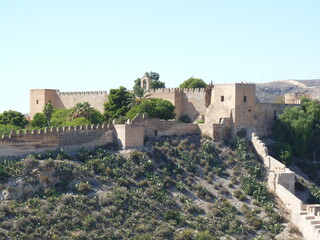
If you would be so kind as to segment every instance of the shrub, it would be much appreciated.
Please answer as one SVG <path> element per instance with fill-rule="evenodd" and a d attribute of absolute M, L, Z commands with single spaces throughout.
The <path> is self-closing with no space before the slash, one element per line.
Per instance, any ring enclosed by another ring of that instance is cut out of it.
<path fill-rule="evenodd" d="M 92 185 L 88 182 L 80 182 L 75 185 L 75 190 L 79 193 L 83 194 L 87 194 L 91 192 L 93 190 Z"/>
<path fill-rule="evenodd" d="M 179 121 L 180 121 L 184 123 L 191 123 L 192 122 L 189 116 L 188 115 L 184 115 L 180 117 Z"/>
<path fill-rule="evenodd" d="M 195 231 L 192 229 L 186 229 L 176 235 L 175 239 L 178 240 L 194 240 L 197 238 L 195 238 L 196 236 Z"/>
<path fill-rule="evenodd" d="M 178 224 L 181 220 L 181 215 L 179 211 L 175 210 L 168 210 L 164 213 L 164 217 L 167 221 L 170 220 L 175 220 Z"/>
<path fill-rule="evenodd" d="M 31 122 L 31 127 L 34 128 L 42 128 L 46 127 L 48 123 L 47 124 L 47 120 L 44 114 L 42 113 L 36 113 L 34 116 L 32 121 Z"/>

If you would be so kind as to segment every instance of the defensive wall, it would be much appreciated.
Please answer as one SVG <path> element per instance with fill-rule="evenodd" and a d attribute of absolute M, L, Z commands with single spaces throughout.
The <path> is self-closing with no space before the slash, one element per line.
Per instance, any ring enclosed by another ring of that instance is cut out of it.
<path fill-rule="evenodd" d="M 90 105 L 101 112 L 103 112 L 103 104 L 108 101 L 108 95 L 106 91 L 94 91 L 72 92 L 60 92 L 59 90 L 49 89 L 30 89 L 30 119 L 32 119 L 35 114 L 39 112 L 42 112 L 43 108 L 46 103 L 51 103 L 54 108 L 62 109 L 74 107 L 77 103 L 86 102 L 90 103 Z"/>
<path fill-rule="evenodd" d="M 12 130 L 9 135 L 3 135 L 0 141 L 0 158 L 20 156 L 26 156 L 34 152 L 38 153 L 48 150 L 55 150 L 59 148 L 63 149 L 72 154 L 79 150 L 82 146 L 89 149 L 106 146 L 112 144 L 119 144 L 120 147 L 124 148 L 138 147 L 143 146 L 146 138 L 158 136 L 185 135 L 196 134 L 200 134 L 200 130 L 197 124 L 178 123 L 174 121 L 168 121 L 151 118 L 140 117 L 136 117 L 134 122 L 130 121 L 125 124 L 108 124 L 88 125 L 65 127 L 57 127 L 47 128 L 43 130 L 29 130 L 25 131 L 19 130 L 18 131 Z"/>
<path fill-rule="evenodd" d="M 42 111 L 45 104 L 50 102 L 53 106 L 55 108 L 61 109 L 74 107 L 78 103 L 85 102 L 89 102 L 92 107 L 102 112 L 104 111 L 103 106 L 108 100 L 108 93 L 105 91 L 96 91 L 74 92 L 60 92 L 59 90 L 51 89 L 30 89 L 30 118 L 32 119 L 35 114 Z M 184 115 L 188 115 L 192 121 L 199 120 L 203 120 L 207 110 L 206 101 L 207 95 L 212 93 L 208 93 L 205 88 L 195 89 L 164 88 L 163 88 L 159 89 L 152 89 L 148 90 L 149 97 L 165 99 L 169 101 L 176 107 L 176 118 L 178 121 L 180 117 Z"/>
<path fill-rule="evenodd" d="M 105 124 L 99 125 L 76 126 L 66 127 L 57 127 L 47 128 L 43 130 L 28 130 L 25 132 L 21 130 L 15 131 L 13 129 L 9 135 L 3 135 L 0 141 L 0 157 L 21 156 L 25 156 L 34 152 L 42 152 L 46 150 L 54 150 L 59 147 L 71 153 L 76 151 L 83 147 L 92 149 L 96 147 L 103 146 L 114 143 L 113 126 Z"/>
<path fill-rule="evenodd" d="M 270 190 L 274 192 L 280 199 L 284 204 L 290 213 L 292 222 L 300 231 L 303 235 L 306 240 L 320 240 L 320 205 L 304 204 L 299 198 L 295 196 L 295 173 L 290 170 L 283 164 L 268 154 L 268 149 L 255 133 L 252 133 L 251 136 L 247 136 L 250 138 L 257 153 L 263 161 L 268 170 L 268 183 Z"/>
<path fill-rule="evenodd" d="M 188 89 L 172 88 L 162 88 L 158 89 L 151 89 L 147 91 L 150 97 L 164 99 L 170 101 L 175 107 L 176 115 L 176 119 L 179 120 L 181 116 L 188 115 L 192 122 L 198 120 L 204 119 L 207 110 L 206 101 L 206 95 L 208 94 L 205 88 Z"/>
<path fill-rule="evenodd" d="M 306 94 L 296 93 L 292 93 L 288 94 L 285 94 L 285 98 L 284 99 L 286 104 L 301 104 L 301 98 L 304 97 L 310 98 L 310 95 Z"/>
<path fill-rule="evenodd" d="M 165 99 L 169 101 L 175 106 L 176 116 L 176 120 L 179 120 L 181 116 L 187 115 L 194 122 L 199 120 L 204 121 L 206 126 L 202 127 L 209 136 L 215 138 L 215 136 L 227 136 L 230 132 L 231 136 L 235 136 L 236 132 L 244 128 L 251 132 L 255 132 L 261 136 L 265 136 L 271 134 L 274 121 L 283 111 L 288 104 L 278 104 L 262 103 L 256 102 L 256 93 L 255 84 L 241 83 L 231 83 L 229 84 L 220 84 L 212 85 L 208 88 L 190 89 L 168 88 L 152 89 L 146 90 L 150 97 Z M 106 91 L 88 92 L 60 92 L 59 90 L 41 89 L 34 89 L 30 91 L 30 117 L 32 118 L 36 112 L 41 112 L 45 103 L 51 102 L 54 108 L 70 108 L 79 102 L 89 102 L 91 106 L 103 112 L 103 104 L 108 101 L 108 95 Z M 292 103 L 296 101 L 291 101 L 289 106 L 299 106 Z M 297 96 L 290 95 L 292 98 Z M 289 94 L 286 98 L 289 99 Z"/>

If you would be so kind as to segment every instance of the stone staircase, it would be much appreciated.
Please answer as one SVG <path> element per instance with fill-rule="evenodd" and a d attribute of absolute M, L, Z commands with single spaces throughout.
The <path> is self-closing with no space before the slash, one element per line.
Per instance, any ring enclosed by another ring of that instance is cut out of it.
<path fill-rule="evenodd" d="M 294 225 L 296 225 L 303 234 L 305 240 L 320 240 L 320 206 L 318 205 L 308 205 L 306 204 L 299 210 L 292 211 L 292 221 Z"/>

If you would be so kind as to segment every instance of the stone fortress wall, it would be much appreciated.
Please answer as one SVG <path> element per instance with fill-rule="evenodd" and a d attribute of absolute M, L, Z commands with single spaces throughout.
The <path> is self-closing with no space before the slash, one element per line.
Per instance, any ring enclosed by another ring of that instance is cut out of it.
<path fill-rule="evenodd" d="M 310 98 L 310 96 L 306 94 L 295 93 L 291 93 L 289 94 L 285 94 L 285 99 L 284 99 L 286 104 L 301 104 L 301 98 L 304 97 Z"/>
<path fill-rule="evenodd" d="M 210 89 L 183 89 L 175 88 L 153 89 L 146 89 L 150 97 L 165 99 L 169 101 L 175 106 L 176 116 L 176 120 L 179 120 L 181 116 L 187 115 L 193 123 L 200 120 L 205 122 L 201 128 L 205 134 L 213 138 L 226 138 L 234 136 L 237 131 L 244 128 L 251 132 L 256 132 L 260 136 L 264 136 L 272 133 L 272 126 L 274 121 L 287 105 L 294 106 L 299 106 L 294 104 L 273 104 L 256 102 L 255 88 L 255 84 L 239 83 L 233 83 L 231 84 L 220 84 L 212 85 Z M 61 92 L 57 90 L 43 89 L 34 89 L 30 91 L 30 118 L 32 119 L 35 113 L 41 112 L 45 103 L 51 102 L 54 108 L 68 108 L 72 107 L 79 102 L 89 102 L 91 106 L 103 112 L 103 104 L 108 101 L 108 95 L 106 91 L 94 92 Z"/>
<path fill-rule="evenodd" d="M 93 107 L 101 112 L 105 111 L 104 110 L 102 105 L 108 101 L 108 95 L 107 91 L 98 91 L 76 92 L 60 92 L 59 90 L 45 89 L 30 89 L 30 118 L 32 119 L 37 112 L 42 112 L 44 104 L 50 102 L 53 106 L 55 108 L 61 109 L 74 107 L 76 103 L 87 102 Z M 165 99 L 171 102 L 176 108 L 176 118 L 178 121 L 180 117 L 187 114 L 193 122 L 198 119 L 203 119 L 206 113 L 207 108 L 205 104 L 206 90 L 204 89 L 190 89 L 168 88 L 161 89 L 152 89 L 148 90 L 149 97 Z"/>
<path fill-rule="evenodd" d="M 254 132 L 251 136 L 247 136 L 252 139 L 251 140 L 256 151 L 263 161 L 268 170 L 268 183 L 270 190 L 274 192 L 280 199 L 284 204 L 291 215 L 291 220 L 294 225 L 297 226 L 300 231 L 303 235 L 306 240 L 320 240 L 320 205 L 308 204 L 304 204 L 300 199 L 295 196 L 295 173 L 291 171 L 283 164 L 277 160 L 269 156 L 267 147 L 265 145 Z"/>
<path fill-rule="evenodd" d="M 60 92 L 59 90 L 49 89 L 30 89 L 30 119 L 32 119 L 35 114 L 42 111 L 45 104 L 50 102 L 54 108 L 62 109 L 74 107 L 78 103 L 85 102 L 89 102 L 91 106 L 103 113 L 103 104 L 108 101 L 108 95 L 106 91 L 96 91 L 74 92 Z"/>
<path fill-rule="evenodd" d="M 198 119 L 199 120 L 204 118 L 207 110 L 206 103 L 205 105 L 206 90 L 205 88 L 191 89 L 169 88 L 164 88 L 160 89 L 150 89 L 147 91 L 150 97 L 164 99 L 170 101 L 176 108 L 176 119 L 179 120 L 181 116 L 188 115 L 192 122 Z"/>
<path fill-rule="evenodd" d="M 0 158 L 4 158 L 20 156 L 26 156 L 32 153 L 37 153 L 60 148 L 72 154 L 79 150 L 82 147 L 93 149 L 96 147 L 102 147 L 116 144 L 125 149 L 135 147 L 142 147 L 146 138 L 157 136 L 187 135 L 196 134 L 201 134 L 198 124 L 177 123 L 174 121 L 167 121 L 154 118 L 148 118 L 142 115 L 138 115 L 133 121 L 129 121 L 125 124 L 104 124 L 75 126 L 67 127 L 57 127 L 47 128 L 43 130 L 28 130 L 25 132 L 21 130 L 15 131 L 13 129 L 9 135 L 3 135 L 0 141 Z"/>
<path fill-rule="evenodd" d="M 55 150 L 59 147 L 71 153 L 76 151 L 83 147 L 92 149 L 93 148 L 101 146 L 105 146 L 108 144 L 113 144 L 114 142 L 113 125 L 108 124 L 97 125 L 93 125 L 70 127 L 57 127 L 47 128 L 43 130 L 28 130 L 25 132 L 21 130 L 15 131 L 13 129 L 9 135 L 3 135 L 0 141 L 0 157 L 2 158 L 14 156 L 25 156 L 34 152 L 43 152 L 46 150 Z"/>

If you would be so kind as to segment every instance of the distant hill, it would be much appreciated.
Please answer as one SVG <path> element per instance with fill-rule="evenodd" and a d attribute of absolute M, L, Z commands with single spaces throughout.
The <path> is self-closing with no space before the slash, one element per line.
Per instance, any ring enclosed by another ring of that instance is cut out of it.
<path fill-rule="evenodd" d="M 266 83 L 256 83 L 256 95 L 260 102 L 274 102 L 277 96 L 282 96 L 288 93 L 296 93 L 307 94 L 315 98 L 320 99 L 320 79 L 313 79 L 309 80 L 286 80 L 274 81 Z"/>

